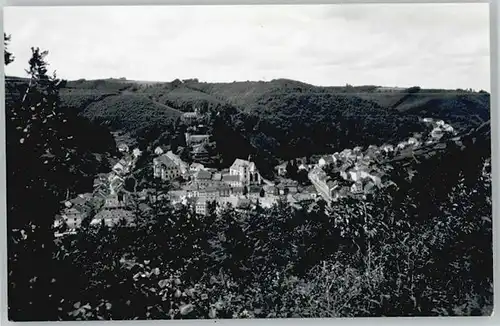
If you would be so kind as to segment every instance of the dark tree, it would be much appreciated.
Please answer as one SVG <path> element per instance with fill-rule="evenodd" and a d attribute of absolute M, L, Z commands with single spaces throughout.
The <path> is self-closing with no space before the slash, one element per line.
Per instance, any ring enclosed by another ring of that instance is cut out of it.
<path fill-rule="evenodd" d="M 61 209 L 60 203 L 69 192 L 72 196 L 75 192 L 91 190 L 93 177 L 96 173 L 98 165 L 93 156 L 80 146 L 86 141 L 81 139 L 82 134 L 76 134 L 74 128 L 76 116 L 69 115 L 61 108 L 59 96 L 60 81 L 54 75 L 49 77 L 46 59 L 48 52 L 32 47 L 32 56 L 29 61 L 28 82 L 8 88 L 6 106 L 7 198 L 7 206 L 9 290 L 9 318 L 15 320 L 49 321 L 57 319 L 60 290 L 65 289 L 65 277 L 58 276 L 59 270 L 52 258 L 57 249 L 54 245 L 53 223 L 56 215 Z"/>
<path fill-rule="evenodd" d="M 5 65 L 7 65 L 14 61 L 14 57 L 7 49 L 9 43 L 11 38 L 11 36 L 4 33 L 4 61 Z"/>

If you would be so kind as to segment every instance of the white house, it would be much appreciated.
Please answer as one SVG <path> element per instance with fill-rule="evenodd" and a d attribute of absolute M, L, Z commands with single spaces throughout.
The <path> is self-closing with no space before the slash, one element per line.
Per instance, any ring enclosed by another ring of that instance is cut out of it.
<path fill-rule="evenodd" d="M 135 148 L 132 153 L 133 156 L 136 160 L 142 153 L 142 152 L 139 148 Z"/>
<path fill-rule="evenodd" d="M 123 160 L 121 160 L 115 164 L 112 169 L 115 173 L 120 174 L 125 174 L 129 172 L 129 165 Z"/>
<path fill-rule="evenodd" d="M 438 140 L 443 137 L 443 130 L 441 128 L 437 127 L 438 128 L 434 128 L 431 133 L 431 137 L 437 140 Z"/>
<path fill-rule="evenodd" d="M 298 170 L 306 170 L 307 172 L 308 168 L 305 164 L 301 164 L 298 168 Z"/>
<path fill-rule="evenodd" d="M 179 156 L 175 154 L 171 151 L 168 151 L 165 155 L 169 158 L 178 166 L 181 173 L 182 174 L 188 173 L 189 165 L 183 161 L 182 160 Z"/>
<path fill-rule="evenodd" d="M 387 145 L 383 145 L 381 148 L 383 151 L 387 153 L 395 151 L 394 150 L 394 149 L 393 145 L 391 145 L 385 144 Z"/>
<path fill-rule="evenodd" d="M 194 135 L 189 133 L 185 133 L 185 137 L 187 146 L 192 146 L 204 144 L 208 143 L 210 138 L 210 135 L 205 134 L 199 135 Z"/>
<path fill-rule="evenodd" d="M 118 147 L 119 152 L 125 153 L 129 151 L 129 149 L 128 145 L 124 144 L 120 144 Z"/>
<path fill-rule="evenodd" d="M 196 173 L 197 172 L 201 170 L 203 170 L 205 169 L 203 164 L 194 162 L 194 163 L 191 164 L 189 168 L 190 172 Z"/>
<path fill-rule="evenodd" d="M 209 201 L 203 198 L 201 198 L 196 202 L 195 209 L 196 213 L 204 216 L 208 214 L 208 207 Z"/>
<path fill-rule="evenodd" d="M 276 169 L 278 173 L 278 175 L 282 176 L 286 175 L 286 170 L 287 172 L 286 168 L 287 164 L 286 162 L 284 163 L 283 163 L 277 166 L 276 166 L 275 170 Z"/>
<path fill-rule="evenodd" d="M 357 154 L 361 153 L 361 152 L 363 148 L 360 146 L 356 146 L 353 150 L 353 152 Z"/>
<path fill-rule="evenodd" d="M 158 146 L 154 151 L 155 154 L 158 155 L 162 155 L 164 152 L 162 148 Z"/>
<path fill-rule="evenodd" d="M 437 120 L 436 123 L 437 126 L 444 126 L 445 123 L 443 123 L 445 122 L 441 120 Z"/>
<path fill-rule="evenodd" d="M 454 132 L 454 128 L 450 125 L 448 124 L 444 124 L 442 127 L 442 129 L 446 132 L 452 133 Z"/>
<path fill-rule="evenodd" d="M 166 155 L 162 155 L 153 159 L 153 173 L 155 178 L 160 178 L 163 180 L 172 180 L 176 178 L 181 176 L 181 171 L 178 165 L 170 158 Z"/>
<path fill-rule="evenodd" d="M 80 228 L 82 221 L 85 217 L 85 214 L 74 208 L 69 208 L 71 209 L 66 209 L 62 214 L 60 219 L 55 221 L 54 226 L 57 227 L 63 224 L 65 222 L 68 227 L 68 228 L 72 230 Z"/>
<path fill-rule="evenodd" d="M 236 159 L 230 168 L 230 175 L 237 175 L 240 177 L 240 181 L 245 185 L 256 184 L 260 184 L 262 180 L 260 174 L 257 169 L 255 163 L 240 159 Z"/>
<path fill-rule="evenodd" d="M 332 155 L 326 155 L 328 156 L 324 156 L 319 159 L 318 164 L 320 167 L 324 167 L 325 166 L 336 162 L 336 158 Z"/>
<path fill-rule="evenodd" d="M 351 180 L 356 182 L 357 181 L 359 180 L 359 176 L 357 172 L 355 171 L 349 171 L 349 175 Z"/>
<path fill-rule="evenodd" d="M 410 145 L 414 145 L 412 146 L 418 145 L 419 141 L 415 138 L 414 137 L 410 137 L 407 142 Z"/>
<path fill-rule="evenodd" d="M 232 187 L 242 187 L 243 185 L 242 181 L 240 180 L 240 176 L 238 175 L 227 175 L 227 174 L 222 176 L 222 182 L 223 182 L 231 186 Z"/>
<path fill-rule="evenodd" d="M 398 149 L 402 150 L 406 148 L 407 144 L 406 142 L 400 142 L 397 146 Z"/>

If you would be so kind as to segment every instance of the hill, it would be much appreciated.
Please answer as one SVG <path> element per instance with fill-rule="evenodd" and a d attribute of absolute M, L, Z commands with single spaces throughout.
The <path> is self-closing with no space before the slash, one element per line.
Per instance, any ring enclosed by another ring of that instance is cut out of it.
<path fill-rule="evenodd" d="M 89 119 L 142 139 L 141 144 L 150 144 L 176 129 L 179 135 L 185 130 L 174 126 L 181 113 L 197 109 L 206 112 L 219 113 L 218 122 L 211 113 L 212 134 L 218 141 L 217 147 L 219 152 L 227 156 L 225 161 L 230 161 L 233 156 L 224 152 L 232 152 L 245 157 L 250 154 L 263 157 L 271 164 L 294 157 L 331 152 L 337 149 L 398 141 L 424 129 L 418 118 L 427 117 L 446 120 L 459 132 L 465 132 L 479 126 L 489 119 L 489 94 L 485 92 L 473 92 L 461 90 L 433 90 L 416 87 L 405 89 L 374 86 L 355 86 L 323 87 L 286 79 L 276 79 L 268 82 L 258 81 L 223 83 L 200 82 L 196 79 L 167 82 L 144 82 L 119 79 L 68 81 L 61 92 L 63 104 Z"/>

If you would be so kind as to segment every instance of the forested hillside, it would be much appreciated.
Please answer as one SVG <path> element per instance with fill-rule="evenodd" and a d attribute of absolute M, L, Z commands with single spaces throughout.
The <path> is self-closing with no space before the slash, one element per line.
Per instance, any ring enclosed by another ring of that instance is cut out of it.
<path fill-rule="evenodd" d="M 140 144 L 159 144 L 167 132 L 181 134 L 186 129 L 176 122 L 181 113 L 198 109 L 202 112 L 220 113 L 217 122 L 214 114 L 209 114 L 211 125 L 219 128 L 212 128 L 219 155 L 226 164 L 234 159 L 234 155 L 227 155 L 235 150 L 243 157 L 253 154 L 261 160 L 261 165 L 270 166 L 291 158 L 331 152 L 344 148 L 357 146 L 380 145 L 387 142 L 396 142 L 416 132 L 422 131 L 424 127 L 419 121 L 422 116 L 446 120 L 460 133 L 478 126 L 489 119 L 489 94 L 483 91 L 475 92 L 460 90 L 431 90 L 414 87 L 407 89 L 386 90 L 377 86 L 320 87 L 286 79 L 279 79 L 267 82 L 204 83 L 195 79 L 165 83 L 159 82 L 141 82 L 122 79 L 68 81 L 61 90 L 62 105 L 72 109 L 82 116 L 138 138 Z M 264 168 L 266 174 L 273 173 Z"/>

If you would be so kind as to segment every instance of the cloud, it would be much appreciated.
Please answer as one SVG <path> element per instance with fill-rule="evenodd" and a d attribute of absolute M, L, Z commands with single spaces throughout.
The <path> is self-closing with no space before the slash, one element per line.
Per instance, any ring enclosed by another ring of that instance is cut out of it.
<path fill-rule="evenodd" d="M 424 87 L 489 89 L 489 27 L 488 4 L 401 4 L 254 6 L 72 7 L 11 7 L 4 10 L 6 32 L 13 35 L 10 50 L 16 55 L 16 61 L 7 67 L 7 74 L 21 75 L 26 67 L 31 46 L 39 46 L 50 51 L 48 60 L 61 77 L 68 79 L 122 77 L 143 80 L 169 80 L 194 77 L 209 81 L 224 81 L 290 78 L 321 85 L 364 84 L 391 85 L 420 85 Z"/>

